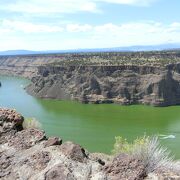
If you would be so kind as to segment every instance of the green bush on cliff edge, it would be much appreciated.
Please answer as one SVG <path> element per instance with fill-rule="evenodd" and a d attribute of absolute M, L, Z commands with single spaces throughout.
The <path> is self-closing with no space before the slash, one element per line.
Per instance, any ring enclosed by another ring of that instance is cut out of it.
<path fill-rule="evenodd" d="M 41 125 L 38 120 L 37 120 L 34 118 L 26 118 L 23 123 L 23 128 L 26 129 L 30 128 L 41 129 Z"/>
<path fill-rule="evenodd" d="M 149 137 L 147 136 L 141 137 L 136 139 L 131 143 L 128 142 L 127 139 L 122 138 L 124 137 L 118 136 L 116 137 L 115 138 L 114 150 L 113 148 L 112 152 L 114 154 L 125 153 L 129 154 L 133 154 L 134 150 L 135 150 L 136 146 L 142 146 L 146 144 L 149 140 Z"/>
<path fill-rule="evenodd" d="M 119 137 L 115 137 L 115 141 L 114 148 L 112 152 L 115 155 L 122 153 L 124 153 L 128 154 L 137 159 L 141 160 L 146 168 L 147 173 L 149 173 L 159 169 L 165 170 L 170 169 L 174 171 L 180 171 L 180 167 L 179 163 L 173 161 L 173 158 L 168 150 L 162 146 L 161 146 L 157 136 L 152 137 L 146 136 L 141 137 L 136 139 L 131 143 L 127 142 L 127 140 L 122 138 L 122 137 L 117 136 Z"/>

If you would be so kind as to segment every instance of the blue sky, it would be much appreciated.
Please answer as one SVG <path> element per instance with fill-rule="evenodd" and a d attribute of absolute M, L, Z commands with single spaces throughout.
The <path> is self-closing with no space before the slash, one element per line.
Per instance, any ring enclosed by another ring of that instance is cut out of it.
<path fill-rule="evenodd" d="M 90 48 L 119 47 L 137 45 L 152 45 L 168 43 L 180 43 L 180 11 L 179 13 L 180 4 L 180 0 L 5 0 L 0 0 L 0 50 L 18 49 L 41 50 L 54 50 L 67 49 Z"/>

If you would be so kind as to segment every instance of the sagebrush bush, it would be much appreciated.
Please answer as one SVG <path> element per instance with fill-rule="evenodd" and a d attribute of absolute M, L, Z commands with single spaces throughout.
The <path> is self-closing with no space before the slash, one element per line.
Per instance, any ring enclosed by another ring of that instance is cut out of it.
<path fill-rule="evenodd" d="M 128 143 L 126 139 L 124 139 L 121 137 L 116 137 L 115 140 L 114 148 L 112 152 L 115 154 L 124 153 L 129 154 L 133 157 L 138 159 L 142 161 L 146 169 L 146 172 L 149 173 L 154 171 L 158 169 L 164 169 L 162 170 L 169 169 L 176 169 L 180 170 L 180 166 L 173 162 L 173 158 L 170 154 L 170 150 L 169 152 L 167 149 L 160 145 L 159 141 L 157 136 L 152 137 L 146 136 L 142 136 L 144 137 L 138 138 L 131 143 Z"/>
<path fill-rule="evenodd" d="M 170 151 L 168 151 L 166 147 L 161 146 L 157 136 L 153 136 L 155 137 L 147 138 L 147 139 L 144 144 L 140 146 L 135 144 L 133 150 L 132 155 L 137 158 L 141 160 L 144 164 L 148 173 L 151 172 L 152 172 L 160 168 L 166 170 L 164 169 L 168 169 L 172 166 L 173 162 L 173 158 L 171 155 Z"/>
<path fill-rule="evenodd" d="M 26 118 L 23 123 L 23 127 L 24 129 L 33 128 L 40 129 L 41 127 L 41 123 L 40 125 L 39 121 L 34 118 Z"/>
<path fill-rule="evenodd" d="M 122 138 L 121 136 L 117 136 L 116 138 L 115 136 L 115 140 L 114 149 L 112 151 L 113 154 L 117 154 L 122 153 L 132 154 L 133 151 L 135 146 L 141 146 L 145 144 L 145 142 L 150 138 L 145 136 L 143 137 L 141 137 L 136 139 L 131 143 L 128 142 L 127 139 Z"/>

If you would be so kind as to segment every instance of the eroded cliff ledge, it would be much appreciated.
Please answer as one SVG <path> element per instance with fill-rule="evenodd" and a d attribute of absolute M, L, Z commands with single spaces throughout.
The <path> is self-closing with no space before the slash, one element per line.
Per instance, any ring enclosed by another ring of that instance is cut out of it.
<path fill-rule="evenodd" d="M 61 60 L 62 55 L 16 55 L 12 56 L 0 56 L 0 75 L 17 76 L 23 77 L 31 79 L 33 75 L 34 76 L 35 76 L 38 70 L 37 67 L 44 64 L 51 63 L 55 61 L 58 62 L 60 58 Z"/>
<path fill-rule="evenodd" d="M 116 103 L 129 105 L 130 104 L 148 104 L 156 106 L 164 106 L 175 105 L 180 104 L 180 62 L 175 64 L 170 64 L 162 66 L 148 65 L 94 65 L 96 66 L 88 65 L 81 65 L 77 66 L 73 65 L 64 66 L 58 65 L 50 65 L 42 66 L 38 68 L 38 75 L 32 78 L 32 82 L 27 88 L 28 93 L 35 96 L 42 98 L 64 99 L 68 99 L 77 100 L 86 103 Z"/>
<path fill-rule="evenodd" d="M 27 92 L 32 95 L 42 98 L 65 99 L 77 100 L 86 103 L 105 103 L 134 104 L 148 104 L 156 106 L 167 106 L 180 104 L 180 51 L 159 51 L 155 52 L 128 52 L 124 53 L 119 52 L 93 53 L 75 53 L 40 55 L 14 56 L 0 56 L 0 74 L 11 75 L 16 75 L 25 77 L 32 79 L 32 83 L 27 87 Z"/>

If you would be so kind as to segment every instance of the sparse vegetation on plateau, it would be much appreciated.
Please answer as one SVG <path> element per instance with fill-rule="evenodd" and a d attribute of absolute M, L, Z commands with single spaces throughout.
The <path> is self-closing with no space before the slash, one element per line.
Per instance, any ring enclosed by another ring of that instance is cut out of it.
<path fill-rule="evenodd" d="M 180 51 L 176 50 L 178 51 L 160 51 L 140 52 L 108 52 L 88 53 L 78 53 L 62 54 L 57 61 L 51 64 L 53 66 L 75 66 L 84 65 L 95 66 L 99 65 L 108 66 L 132 65 L 145 65 L 152 66 L 150 65 L 160 66 L 164 66 L 169 64 L 174 63 L 180 62 Z"/>

